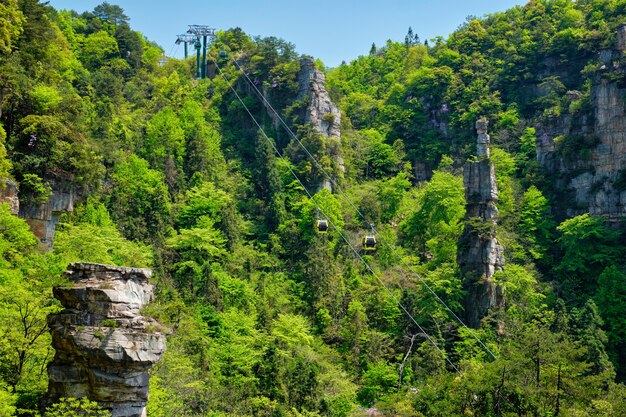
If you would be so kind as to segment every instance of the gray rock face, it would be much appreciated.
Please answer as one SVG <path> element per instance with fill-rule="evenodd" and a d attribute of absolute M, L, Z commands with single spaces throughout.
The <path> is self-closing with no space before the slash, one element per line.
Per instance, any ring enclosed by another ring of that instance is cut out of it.
<path fill-rule="evenodd" d="M 70 265 L 66 274 L 75 285 L 68 287 L 54 287 L 53 294 L 65 308 L 60 313 L 49 316 L 48 321 L 56 354 L 48 369 L 49 379 L 48 395 L 52 401 L 62 397 L 87 397 L 111 411 L 113 417 L 146 417 L 145 407 L 148 397 L 149 369 L 158 361 L 165 350 L 165 337 L 157 330 L 161 327 L 155 322 L 140 315 L 140 309 L 153 299 L 153 287 L 147 282 L 152 272 L 147 269 L 121 267 L 86 263 L 75 263 Z"/>
<path fill-rule="evenodd" d="M 495 230 L 497 222 L 498 210 L 496 206 L 498 195 L 494 167 L 489 157 L 487 126 L 486 121 L 479 121 L 477 125 L 478 137 L 478 151 L 482 152 L 482 156 L 478 161 L 466 163 L 464 167 L 464 182 L 466 202 L 466 223 L 463 233 L 459 239 L 457 259 L 463 278 L 464 287 L 468 293 L 464 301 L 467 324 L 473 327 L 478 327 L 481 319 L 485 316 L 490 308 L 503 305 L 504 301 L 501 289 L 497 287 L 491 278 L 504 264 L 503 248 L 497 240 Z"/>
<path fill-rule="evenodd" d="M 623 184 L 626 180 L 626 90 L 622 81 L 626 64 L 623 52 L 626 47 L 626 25 L 618 28 L 616 48 L 600 51 L 597 64 L 601 66 L 592 84 L 590 95 L 591 111 L 585 112 L 566 111 L 558 117 L 546 120 L 538 126 L 536 139 L 538 163 L 555 176 L 557 189 L 569 189 L 575 197 L 575 207 L 569 208 L 567 215 L 575 215 L 584 212 L 613 219 L 626 215 L 626 188 Z M 568 137 L 579 137 L 592 144 L 590 150 L 567 155 L 560 151 L 554 140 Z M 568 94 L 568 100 L 576 100 Z"/>
<path fill-rule="evenodd" d="M 0 178 L 0 204 L 4 203 L 8 203 L 10 210 L 12 214 L 17 215 L 19 211 L 19 204 L 18 191 L 17 184 L 13 181 L 9 179 Z"/>
<path fill-rule="evenodd" d="M 340 138 L 340 131 L 341 113 L 337 106 L 333 103 L 325 87 L 325 77 L 324 73 L 315 67 L 315 63 L 312 58 L 305 57 L 300 60 L 301 67 L 298 79 L 300 90 L 297 98 L 300 99 L 309 96 L 309 102 L 305 116 L 305 123 L 311 123 L 321 133 L 326 137 L 331 137 Z"/>
<path fill-rule="evenodd" d="M 480 158 L 484 156 L 489 157 L 489 153 L 490 137 L 487 132 L 488 128 L 488 120 L 484 119 L 479 119 L 476 123 L 476 128 L 478 136 L 477 141 L 477 154 Z"/>
<path fill-rule="evenodd" d="M 68 212 L 72 212 L 74 208 L 74 203 L 78 200 L 78 196 L 75 187 L 68 183 L 57 182 L 52 184 L 52 194 L 47 202 L 39 205 L 28 205 L 24 204 L 20 206 L 19 216 L 23 218 L 28 223 L 36 237 L 41 241 L 43 248 L 47 250 L 52 248 L 54 240 L 55 228 L 59 221 L 61 214 Z"/>
<path fill-rule="evenodd" d="M 312 58 L 306 57 L 300 60 L 301 67 L 298 77 L 299 89 L 298 100 L 308 98 L 308 104 L 304 116 L 304 122 L 311 125 L 327 139 L 327 144 L 326 148 L 329 156 L 333 162 L 334 166 L 334 172 L 329 174 L 341 177 L 345 171 L 344 161 L 340 153 L 340 136 L 341 113 L 339 109 L 332 101 L 325 87 L 325 77 L 324 73 L 315 67 L 315 63 Z M 332 190 L 331 182 L 324 178 L 318 189 L 326 188 Z"/>

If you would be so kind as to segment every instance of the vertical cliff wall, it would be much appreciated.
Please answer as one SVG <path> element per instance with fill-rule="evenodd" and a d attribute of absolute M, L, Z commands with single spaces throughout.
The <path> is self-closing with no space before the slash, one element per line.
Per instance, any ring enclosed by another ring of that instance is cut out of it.
<path fill-rule="evenodd" d="M 29 225 L 34 234 L 40 241 L 44 250 L 49 250 L 53 246 L 55 230 L 60 218 L 63 213 L 74 211 L 74 204 L 79 199 L 74 184 L 58 181 L 51 184 L 52 192 L 49 198 L 45 203 L 39 204 L 22 204 L 19 208 L 19 216 L 23 218 Z"/>
<path fill-rule="evenodd" d="M 54 359 L 48 368 L 49 380 L 48 396 L 53 401 L 61 397 L 88 397 L 111 411 L 113 417 L 146 417 L 145 407 L 148 398 L 149 370 L 160 358 L 165 349 L 165 338 L 158 330 L 158 324 L 140 315 L 140 309 L 153 299 L 153 288 L 148 282 L 151 270 L 84 263 L 75 263 L 70 265 L 65 274 L 74 285 L 54 288 L 54 296 L 63 304 L 64 310 L 48 318 L 53 347 L 56 351 Z"/>
<path fill-rule="evenodd" d="M 565 106 L 563 113 L 557 116 L 546 116 L 537 126 L 537 158 L 539 163 L 554 179 L 557 190 L 570 192 L 572 198 L 567 202 L 566 213 L 570 217 L 584 212 L 614 220 L 626 214 L 626 61 L 624 53 L 626 49 L 626 27 L 621 27 L 617 34 L 616 48 L 599 51 L 597 58 L 597 72 L 592 78 L 592 84 L 588 99 L 588 106 Z M 582 93 L 570 90 L 564 99 L 564 104 L 575 103 Z"/>
<path fill-rule="evenodd" d="M 503 249 L 496 237 L 496 229 L 498 210 L 496 206 L 498 195 L 494 166 L 489 157 L 489 147 L 490 139 L 487 132 L 488 122 L 481 119 L 475 124 L 478 133 L 477 148 L 478 160 L 466 163 L 464 167 L 464 182 L 466 202 L 466 222 L 464 230 L 459 240 L 458 247 L 457 261 L 461 270 L 464 288 L 468 292 L 464 302 L 465 314 L 468 326 L 478 327 L 481 319 L 485 316 L 490 308 L 503 305 L 504 301 L 500 290 L 495 284 L 491 278 L 496 271 L 501 270 L 504 263 Z"/>

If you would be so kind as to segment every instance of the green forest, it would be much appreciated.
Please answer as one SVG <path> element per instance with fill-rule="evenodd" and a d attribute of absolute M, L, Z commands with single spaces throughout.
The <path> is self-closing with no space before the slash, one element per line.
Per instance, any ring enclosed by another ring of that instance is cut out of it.
<path fill-rule="evenodd" d="M 122 8 L 105 2 L 91 11 L 57 10 L 40 0 L 1 0 L 0 17 L 0 195 L 10 181 L 18 185 L 21 213 L 48 201 L 56 189 L 71 189 L 77 198 L 72 211 L 60 216 L 51 249 L 46 251 L 25 220 L 0 203 L 0 416 L 110 416 L 83 398 L 46 407 L 47 366 L 54 355 L 46 318 L 62 308 L 51 293 L 72 261 L 152 268 L 156 299 L 142 313 L 162 323 L 168 350 L 150 373 L 149 417 L 192 416 L 352 417 L 363 416 L 626 416 L 626 223 L 621 212 L 602 213 L 600 195 L 626 195 L 626 165 L 623 155 L 606 153 L 601 166 L 597 156 L 602 148 L 602 91 L 622 94 L 613 104 L 623 110 L 626 102 L 626 57 L 618 45 L 625 40 L 626 0 L 533 0 L 504 12 L 465 20 L 448 38 L 422 39 L 410 28 L 405 39 L 393 40 L 333 69 L 308 56 L 325 76 L 327 92 L 341 111 L 341 137 L 323 135 L 305 117 L 310 97 L 302 92 L 299 77 L 305 61 L 287 39 L 248 36 L 241 28 L 218 30 L 207 51 L 207 79 L 196 79 L 196 59 L 164 59 L 164 50 L 134 29 Z M 465 227 L 499 239 L 506 265 L 492 276 L 504 300 L 473 328 L 465 326 L 467 292 L 458 257 Z M 484 226 L 465 214 L 464 164 L 477 160 L 475 122 L 488 119 L 492 157 L 498 187 L 497 224 Z M 590 177 L 586 200 L 568 184 Z M 373 252 L 363 246 L 363 237 L 374 233 L 378 244 Z M 613 149 L 625 149 L 625 130 L 617 133 Z M 548 134 L 553 140 L 548 158 L 540 139 Z M 318 219 L 330 223 L 328 233 L 317 232 Z M 328 126 L 338 120 L 329 112 L 321 117 Z M 608 161 L 617 161 L 615 170 L 604 175 Z"/>

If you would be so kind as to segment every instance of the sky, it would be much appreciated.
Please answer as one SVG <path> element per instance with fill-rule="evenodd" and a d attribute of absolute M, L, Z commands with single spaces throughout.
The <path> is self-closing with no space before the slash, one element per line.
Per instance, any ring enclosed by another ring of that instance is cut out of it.
<path fill-rule="evenodd" d="M 382 47 L 387 40 L 403 41 L 409 27 L 424 40 L 440 36 L 447 37 L 471 15 L 479 17 L 527 3 L 522 0 L 385 0 L 316 0 L 310 1 L 274 0 L 108 0 L 124 9 L 132 28 L 141 32 L 149 39 L 160 45 L 168 56 L 183 58 L 184 45 L 175 45 L 176 35 L 186 33 L 189 24 L 208 25 L 219 30 L 238 27 L 251 36 L 275 36 L 295 44 L 297 52 L 319 58 L 330 68 L 369 53 L 372 43 Z M 68 9 L 80 12 L 91 11 L 105 0 L 49 0 L 50 5 L 58 9 Z"/>

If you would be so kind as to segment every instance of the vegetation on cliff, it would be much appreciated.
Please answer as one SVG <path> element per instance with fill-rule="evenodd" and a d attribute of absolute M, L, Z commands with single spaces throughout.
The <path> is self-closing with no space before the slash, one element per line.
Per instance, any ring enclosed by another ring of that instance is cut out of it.
<path fill-rule="evenodd" d="M 365 412 L 399 416 L 626 415 L 624 296 L 625 223 L 588 215 L 563 193 L 537 159 L 535 136 L 543 124 L 566 113 L 582 119 L 593 113 L 589 99 L 592 84 L 606 78 L 596 53 L 613 45 L 626 8 L 624 0 L 532 0 L 525 6 L 466 22 L 446 40 L 389 42 L 354 61 L 327 72 L 327 89 L 342 111 L 340 139 L 325 136 L 304 122 L 309 97 L 299 95 L 300 61 L 292 44 L 277 38 L 252 38 L 237 28 L 220 32 L 208 53 L 210 78 L 195 81 L 194 60 L 159 62 L 163 51 L 131 28 L 122 9 L 105 3 L 91 12 L 58 11 L 36 0 L 6 0 L 0 7 L 0 177 L 10 176 L 20 184 L 20 201 L 28 206 L 46 202 L 55 183 L 71 184 L 82 200 L 58 225 L 53 252 L 41 254 L 27 224 L 0 204 L 0 416 L 36 415 L 47 386 L 46 366 L 52 356 L 45 316 L 59 309 L 50 293 L 68 262 L 85 261 L 152 267 L 158 299 L 146 310 L 169 328 L 168 351 L 153 373 L 148 411 L 150 416 L 360 416 Z M 492 153 L 500 193 L 498 239 L 506 250 L 507 267 L 493 277 L 505 292 L 506 306 L 491 312 L 476 331 L 461 326 L 446 307 L 462 317 L 463 285 L 456 257 L 466 209 L 460 165 L 474 153 L 474 121 L 484 115 L 491 121 Z M 562 137 L 555 145 L 563 158 L 584 158 L 595 143 L 590 135 Z M 262 91 L 319 163 L 315 165 L 261 101 L 252 86 Z M 376 253 L 360 252 L 360 240 L 372 223 L 381 242 Z M 334 174 L 343 193 L 317 189 L 324 178 L 321 168 Z M 327 234 L 316 234 L 314 226 L 321 213 L 334 225 Z M 262 127 L 266 137 L 248 114 L 248 109 Z M 344 171 L 334 156 L 341 153 Z"/>

